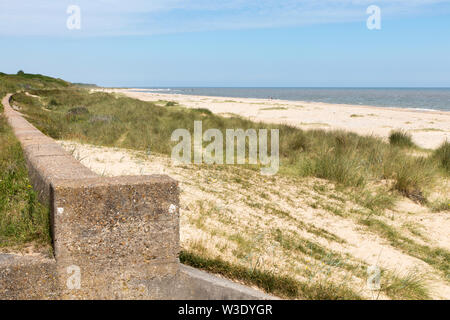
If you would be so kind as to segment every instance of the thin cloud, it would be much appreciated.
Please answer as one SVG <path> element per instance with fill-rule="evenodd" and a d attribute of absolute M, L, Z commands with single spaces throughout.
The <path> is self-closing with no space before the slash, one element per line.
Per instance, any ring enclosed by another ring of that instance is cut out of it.
<path fill-rule="evenodd" d="M 128 1 L 114 0 L 101 0 L 95 1 L 81 0 L 75 1 L 39 0 L 18 2 L 14 0 L 3 0 L 0 5 L 0 35 L 78 35 L 82 36 L 117 35 L 144 35 L 198 31 L 242 29 L 299 26 L 309 24 L 362 21 L 367 18 L 365 10 L 369 5 L 375 4 L 381 6 L 383 18 L 394 18 L 402 16 L 411 16 L 440 14 L 450 12 L 450 0 L 327 0 L 323 1 L 311 0 L 232 0 L 226 1 L 220 0 L 132 0 Z M 71 3 L 81 7 L 82 29 L 70 32 L 66 27 L 67 14 L 66 9 Z"/>

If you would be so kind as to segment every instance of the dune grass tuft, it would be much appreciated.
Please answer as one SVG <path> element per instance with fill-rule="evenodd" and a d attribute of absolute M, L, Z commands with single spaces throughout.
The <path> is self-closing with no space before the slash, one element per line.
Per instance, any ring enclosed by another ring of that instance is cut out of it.
<path fill-rule="evenodd" d="M 450 211 L 450 198 L 446 198 L 448 199 L 440 199 L 436 200 L 431 203 L 430 204 L 431 210 L 434 212 Z"/>
<path fill-rule="evenodd" d="M 450 142 L 446 141 L 439 147 L 439 148 L 434 151 L 433 156 L 439 164 L 442 169 L 448 174 L 450 175 Z"/>
<path fill-rule="evenodd" d="M 417 158 L 406 158 L 396 164 L 397 167 L 395 171 L 395 181 L 394 188 L 400 192 L 405 196 L 410 198 L 415 201 L 422 203 L 426 203 L 427 201 L 424 190 L 432 184 L 436 175 L 436 168 L 435 163 L 424 157 Z"/>
<path fill-rule="evenodd" d="M 389 143 L 394 146 L 405 147 L 409 148 L 414 147 L 415 147 L 415 145 L 410 134 L 402 130 L 395 130 L 390 133 L 389 138 Z"/>
<path fill-rule="evenodd" d="M 383 279 L 388 278 L 383 284 L 381 290 L 386 294 L 394 299 L 417 300 L 426 300 L 430 299 L 430 294 L 424 280 L 424 276 L 413 272 L 409 272 L 409 273 L 402 277 L 393 274 L 383 275 Z"/>

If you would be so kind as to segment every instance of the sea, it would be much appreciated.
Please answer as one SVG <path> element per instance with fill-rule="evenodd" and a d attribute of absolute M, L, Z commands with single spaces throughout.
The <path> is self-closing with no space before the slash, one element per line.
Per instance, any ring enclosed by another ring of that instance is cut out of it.
<path fill-rule="evenodd" d="M 250 88 L 238 87 L 234 88 L 230 87 L 184 87 L 162 88 L 154 88 L 144 87 L 145 91 L 159 93 L 223 97 L 276 99 L 287 100 L 313 102 L 319 102 L 339 104 L 366 105 L 380 107 L 391 107 L 429 110 L 450 111 L 450 88 L 278 88 L 258 87 Z"/>

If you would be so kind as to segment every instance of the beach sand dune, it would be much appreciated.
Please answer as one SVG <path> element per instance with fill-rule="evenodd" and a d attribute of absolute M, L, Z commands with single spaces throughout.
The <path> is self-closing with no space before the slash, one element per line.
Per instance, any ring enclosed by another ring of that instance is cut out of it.
<path fill-rule="evenodd" d="M 120 93 L 130 97 L 146 101 L 174 101 L 187 108 L 205 108 L 210 110 L 214 113 L 226 116 L 237 115 L 256 121 L 271 123 L 289 124 L 304 129 L 318 128 L 327 130 L 342 129 L 365 135 L 375 135 L 387 139 L 391 130 L 400 129 L 410 132 L 415 143 L 421 147 L 432 149 L 436 148 L 445 141 L 450 139 L 450 112 L 440 111 L 431 111 L 396 108 L 386 108 L 369 106 L 334 104 L 327 103 L 262 99 L 222 97 L 213 97 L 145 92 L 145 89 L 95 89 L 103 91 Z"/>
<path fill-rule="evenodd" d="M 213 166 L 180 165 L 173 163 L 169 156 L 156 154 L 149 155 L 142 151 L 96 146 L 69 141 L 60 141 L 61 145 L 83 164 L 98 174 L 104 176 L 167 174 L 180 182 L 180 241 L 182 249 L 200 253 L 213 258 L 217 256 L 232 264 L 248 267 L 248 252 L 254 253 L 264 261 L 263 269 L 268 268 L 277 274 L 288 275 L 304 282 L 318 281 L 323 269 L 313 256 L 300 252 L 293 246 L 282 247 L 281 242 L 273 242 L 274 230 L 281 230 L 287 239 L 293 234 L 297 240 L 303 239 L 317 244 L 343 266 L 347 264 L 363 266 L 376 265 L 405 279 L 423 279 L 433 299 L 448 299 L 450 295 L 450 286 L 443 273 L 424 261 L 402 250 L 358 222 L 361 216 L 360 211 L 351 212 L 358 207 L 351 198 L 327 181 L 311 177 L 262 176 L 257 172 L 233 166 L 218 170 Z M 395 208 L 376 217 L 415 242 L 434 248 L 450 249 L 448 233 L 450 218 L 448 212 L 431 213 L 429 208 L 405 198 L 399 200 Z M 366 279 L 365 267 L 361 275 L 358 268 L 351 271 L 337 266 L 326 280 L 348 285 L 366 299 L 389 299 L 385 294 L 375 294 L 365 287 Z M 348 213 L 337 215 L 332 209 L 340 206 Z M 327 192 L 320 192 L 317 186 L 325 188 Z M 389 283 L 389 278 L 383 278 L 384 283 Z M 411 234 L 411 228 L 420 232 Z M 317 200 L 321 206 L 314 205 Z M 346 198 L 340 203 L 339 198 Z M 315 276 L 311 278 L 310 270 Z"/>

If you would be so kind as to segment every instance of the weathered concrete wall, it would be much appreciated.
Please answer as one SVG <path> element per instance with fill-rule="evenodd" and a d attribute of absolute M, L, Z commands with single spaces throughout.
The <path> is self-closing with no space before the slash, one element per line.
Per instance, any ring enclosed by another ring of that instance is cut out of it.
<path fill-rule="evenodd" d="M 16 300 L 17 299 L 53 299 L 58 298 L 60 294 L 56 270 L 56 260 L 40 255 L 33 255 L 23 256 L 15 254 L 0 254 L 0 299 Z"/>
<path fill-rule="evenodd" d="M 98 177 L 95 173 L 86 168 L 53 140 L 42 133 L 27 121 L 23 117 L 20 113 L 12 109 L 9 104 L 11 93 L 3 98 L 2 103 L 4 107 L 4 113 L 17 138 L 20 142 L 24 151 L 30 178 L 34 188 L 38 194 L 39 198 L 43 203 L 47 203 L 50 199 L 50 187 L 53 181 L 60 180 L 68 180 L 72 179 L 79 180 Z"/>
<path fill-rule="evenodd" d="M 178 182 L 165 175 L 131 176 L 108 178 L 98 176 L 75 159 L 50 138 L 44 135 L 9 106 L 10 94 L 2 99 L 7 119 L 23 148 L 29 172 L 30 179 L 42 202 L 49 204 L 51 211 L 51 223 L 55 261 L 39 261 L 15 258 L 5 259 L 0 268 L 0 286 L 11 289 L 4 291 L 0 288 L 0 298 L 16 298 L 111 299 L 267 299 L 274 298 L 259 292 L 181 265 L 178 260 L 179 250 L 179 195 Z M 31 279 L 38 277 L 40 268 L 47 268 L 42 274 L 44 283 L 37 293 L 33 293 L 33 282 L 18 279 L 27 277 L 25 273 L 32 274 Z M 75 269 L 79 270 L 80 286 L 67 285 Z M 27 287 L 22 294 L 15 294 L 16 288 Z M 50 283 L 47 278 L 57 279 Z"/>
<path fill-rule="evenodd" d="M 55 181 L 52 189 L 54 232 L 54 247 L 60 272 L 64 273 L 67 267 L 74 265 L 81 268 L 83 285 L 80 290 L 69 290 L 65 292 L 71 297 L 96 298 L 108 299 L 112 291 L 119 298 L 146 298 L 148 294 L 142 288 L 141 281 L 157 277 L 162 278 L 173 277 L 178 273 L 179 267 L 178 259 L 179 249 L 178 183 L 167 176 L 130 176 L 110 178 L 94 178 L 79 180 L 67 180 Z"/>

